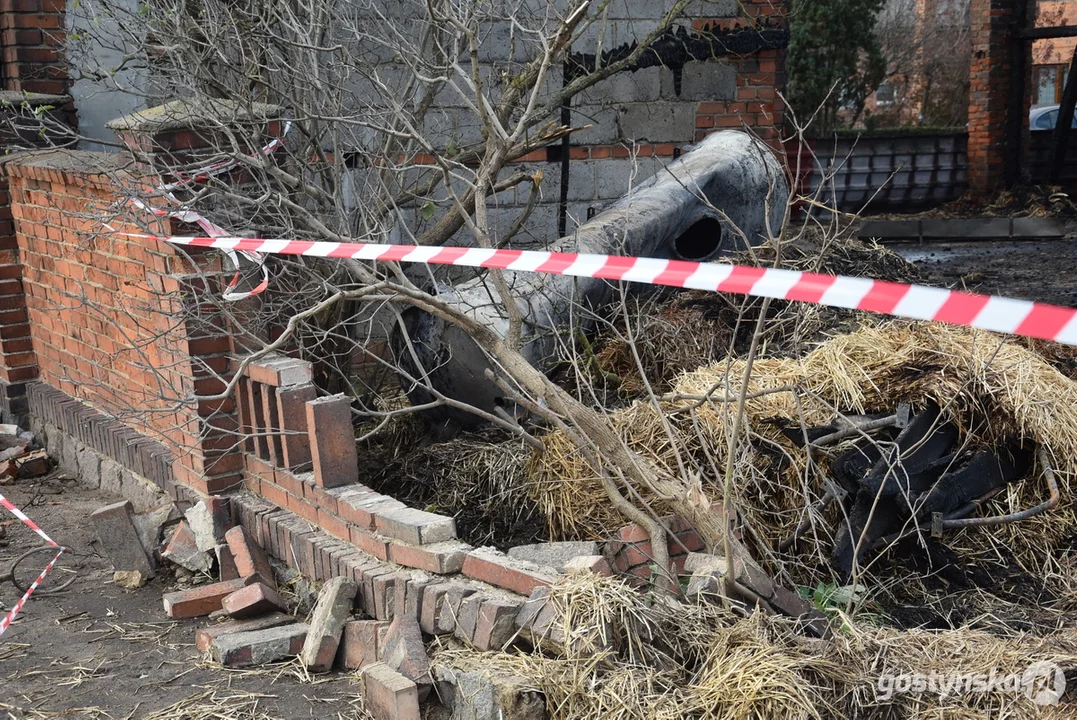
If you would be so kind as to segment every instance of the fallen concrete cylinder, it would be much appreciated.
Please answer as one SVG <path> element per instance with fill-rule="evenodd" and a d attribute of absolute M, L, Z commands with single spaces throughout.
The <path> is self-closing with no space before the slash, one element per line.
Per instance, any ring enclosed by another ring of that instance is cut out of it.
<path fill-rule="evenodd" d="M 783 170 L 769 147 L 744 132 L 727 131 L 712 134 L 616 203 L 546 249 L 556 251 L 708 261 L 762 242 L 779 233 L 790 194 Z M 410 345 L 397 328 L 392 341 L 398 362 L 413 378 L 401 380 L 413 404 L 428 404 L 436 398 L 422 384 L 427 381 L 443 395 L 489 412 L 500 406 L 512 411 L 513 405 L 484 373 L 495 365 L 463 331 L 426 312 L 412 309 L 403 314 Z M 617 285 L 606 280 L 505 271 L 505 278 L 522 316 L 521 353 L 537 368 L 546 372 L 558 358 L 560 347 L 572 345 L 573 333 L 593 331 L 596 318 L 607 313 Z M 455 287 L 438 287 L 438 297 L 506 337 L 510 322 L 492 282 L 484 275 Z M 431 411 L 432 419 L 451 418 L 467 426 L 480 421 L 472 414 L 444 407 Z"/>

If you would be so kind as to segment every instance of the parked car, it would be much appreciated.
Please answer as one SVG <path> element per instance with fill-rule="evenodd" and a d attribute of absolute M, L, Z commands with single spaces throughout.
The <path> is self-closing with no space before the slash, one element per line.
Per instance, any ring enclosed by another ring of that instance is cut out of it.
<path fill-rule="evenodd" d="M 1060 105 L 1050 105 L 1033 108 L 1030 113 L 1030 128 L 1033 130 L 1049 130 L 1054 129 L 1058 121 L 1059 109 Z M 1075 114 L 1071 128 L 1077 128 L 1077 114 Z"/>

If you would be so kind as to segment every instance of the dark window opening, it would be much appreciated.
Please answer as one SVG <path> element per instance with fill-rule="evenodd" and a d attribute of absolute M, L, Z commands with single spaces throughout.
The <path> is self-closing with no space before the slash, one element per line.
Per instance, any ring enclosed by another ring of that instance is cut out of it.
<path fill-rule="evenodd" d="M 723 245 L 723 224 L 717 219 L 706 217 L 696 222 L 683 233 L 673 242 L 672 249 L 675 257 L 682 260 L 695 261 L 707 260 L 716 255 Z"/>

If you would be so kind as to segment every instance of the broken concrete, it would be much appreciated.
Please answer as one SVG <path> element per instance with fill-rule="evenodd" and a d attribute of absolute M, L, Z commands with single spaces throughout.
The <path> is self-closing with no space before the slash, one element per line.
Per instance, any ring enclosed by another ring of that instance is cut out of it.
<path fill-rule="evenodd" d="M 225 542 L 225 533 L 233 527 L 231 516 L 230 504 L 228 498 L 213 496 L 200 501 L 188 509 L 185 514 L 186 519 L 196 540 L 198 548 L 204 552 L 208 552 Z"/>
<path fill-rule="evenodd" d="M 336 655 L 344 625 L 350 614 L 352 604 L 358 589 L 355 583 L 343 577 L 338 576 L 327 581 L 320 592 L 310 624 L 310 631 L 300 654 L 301 663 L 311 672 L 325 672 L 331 668 Z"/>
<path fill-rule="evenodd" d="M 96 532 L 102 548 L 116 570 L 137 571 L 149 579 L 155 576 L 150 560 L 143 548 L 132 514 L 132 506 L 128 500 L 100 508 L 90 515 L 94 523 Z"/>
<path fill-rule="evenodd" d="M 135 589 L 143 586 L 147 582 L 148 578 L 139 571 L 125 570 L 118 570 L 113 572 L 113 582 L 117 585 L 129 589 Z"/>
<path fill-rule="evenodd" d="M 546 720 L 546 699 L 540 688 L 531 680 L 520 676 L 489 672 L 481 669 L 467 671 L 439 666 L 435 671 L 439 696 L 444 704 L 452 711 L 451 720 Z"/>
<path fill-rule="evenodd" d="M 170 561 L 195 573 L 208 573 L 213 565 L 209 554 L 199 549 L 194 535 L 186 521 L 181 521 L 176 527 L 167 545 L 160 555 Z"/>
<path fill-rule="evenodd" d="M 594 556 L 599 554 L 599 547 L 597 542 L 552 542 L 518 546 L 511 548 L 507 551 L 508 557 L 533 563 L 537 565 L 551 568 L 560 572 L 571 560 L 581 556 Z"/>

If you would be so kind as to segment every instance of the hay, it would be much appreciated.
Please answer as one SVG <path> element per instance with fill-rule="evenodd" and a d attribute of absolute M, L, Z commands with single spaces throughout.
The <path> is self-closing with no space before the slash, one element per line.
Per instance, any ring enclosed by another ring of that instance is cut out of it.
<path fill-rule="evenodd" d="M 879 677 L 885 674 L 1020 675 L 1034 662 L 1054 662 L 1066 671 L 1077 667 L 1077 630 L 1068 629 L 1044 638 L 1003 628 L 993 633 L 965 628 L 941 632 L 879 628 L 851 622 L 830 642 L 803 638 L 786 619 L 758 614 L 742 619 L 713 606 L 661 601 L 628 590 L 616 580 L 591 576 L 565 579 L 551 587 L 551 600 L 578 625 L 563 624 L 570 636 L 562 654 L 517 651 L 484 653 L 456 648 L 442 649 L 432 657 L 434 667 L 522 678 L 545 694 L 550 720 L 643 720 L 685 718 L 704 720 L 759 720 L 859 718 L 897 720 L 924 718 L 1012 717 L 1063 718 L 1072 714 L 1072 707 L 1036 707 L 1022 691 L 897 692 L 889 696 Z M 600 650 L 580 640 L 594 639 L 598 625 L 611 641 Z M 639 645 L 655 644 L 655 652 L 641 652 Z M 636 645 L 624 641 L 641 630 Z"/>
<path fill-rule="evenodd" d="M 781 435 L 780 426 L 817 425 L 832 421 L 835 409 L 857 413 L 891 410 L 901 401 L 920 406 L 933 399 L 962 428 L 967 441 L 993 445 L 1010 434 L 1048 447 L 1062 490 L 1063 501 L 1053 511 L 1020 524 L 964 530 L 952 539 L 955 546 L 970 552 L 1010 548 L 1027 569 L 1048 566 L 1051 548 L 1060 546 L 1077 526 L 1071 488 L 1077 469 L 1077 384 L 1021 343 L 983 332 L 931 323 L 891 322 L 831 338 L 800 359 L 763 358 L 755 363 L 749 389 L 753 394 L 795 385 L 797 392 L 775 391 L 750 399 L 745 407 L 751 446 L 742 448 L 736 464 L 737 505 L 753 534 L 771 548 L 797 526 L 806 508 L 821 495 L 822 473 L 808 464 L 804 452 Z M 687 411 L 685 402 L 665 402 L 660 415 L 652 404 L 640 401 L 610 417 L 628 444 L 662 471 L 679 478 L 677 453 L 701 474 L 713 501 L 720 499 L 714 478 L 724 458 L 732 404 L 709 402 Z M 546 451 L 533 457 L 529 466 L 532 494 L 547 516 L 552 536 L 598 539 L 610 536 L 625 521 L 613 511 L 593 473 L 566 438 L 555 432 L 545 437 Z M 683 396 L 720 395 L 727 381 L 732 396 L 745 369 L 741 360 L 716 363 L 679 377 L 673 391 Z M 1041 503 L 1047 495 L 1038 472 L 1006 489 L 986 510 L 992 514 L 1018 511 Z M 811 552 L 826 557 L 829 538 L 818 538 Z M 670 512 L 657 498 L 647 497 L 658 512 Z"/>

